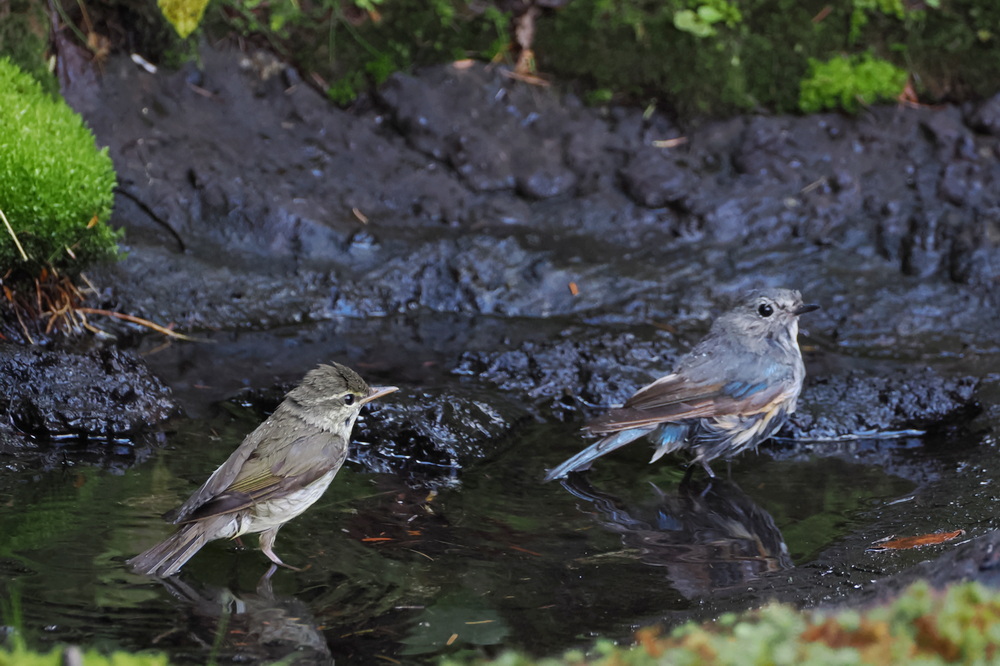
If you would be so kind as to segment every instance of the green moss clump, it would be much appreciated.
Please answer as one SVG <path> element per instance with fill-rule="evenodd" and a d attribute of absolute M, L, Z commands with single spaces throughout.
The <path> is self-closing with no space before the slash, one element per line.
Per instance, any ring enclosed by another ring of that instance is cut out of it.
<path fill-rule="evenodd" d="M 10 229 L 0 220 L 0 267 L 3 275 L 13 270 L 32 276 L 47 266 L 73 275 L 92 262 L 116 258 L 120 254 L 117 242 L 122 234 L 106 225 L 111 212 L 116 176 L 106 149 L 97 150 L 92 133 L 84 126 L 80 116 L 63 101 L 45 93 L 39 83 L 4 57 L 0 62 L 0 172 L 0 207 L 10 225 Z"/>
<path fill-rule="evenodd" d="M 857 111 L 860 106 L 866 106 L 882 100 L 891 100 L 897 98 L 905 87 L 908 76 L 906 72 L 885 61 L 876 58 L 869 54 L 851 57 L 837 57 L 825 62 L 809 59 L 809 75 L 801 82 L 799 107 L 805 114 L 827 109 L 842 109 L 852 113 Z"/>
<path fill-rule="evenodd" d="M 740 615 L 728 614 L 709 624 L 688 623 L 663 636 L 656 628 L 637 631 L 637 645 L 623 648 L 601 640 L 585 656 L 578 651 L 567 652 L 563 657 L 538 660 L 516 653 L 506 653 L 493 661 L 455 657 L 442 658 L 441 666 L 456 666 L 488 663 L 497 666 L 552 666 L 589 664 L 593 666 L 643 666 L 674 665 L 741 666 L 745 664 L 817 664 L 846 666 L 915 663 L 931 666 L 952 663 L 979 664 L 996 663 L 1000 652 L 1000 593 L 976 583 L 961 583 L 939 593 L 924 583 L 916 583 L 891 604 L 864 611 L 800 612 L 787 605 L 774 604 Z"/>

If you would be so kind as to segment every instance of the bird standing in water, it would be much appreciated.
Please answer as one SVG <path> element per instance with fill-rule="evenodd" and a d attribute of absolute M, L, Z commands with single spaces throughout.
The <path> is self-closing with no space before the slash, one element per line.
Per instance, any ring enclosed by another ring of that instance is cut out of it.
<path fill-rule="evenodd" d="M 163 517 L 181 527 L 167 539 L 127 562 L 136 573 L 164 577 L 173 575 L 209 541 L 258 532 L 261 550 L 275 564 L 289 567 L 273 551 L 273 544 L 280 527 L 302 513 L 322 496 L 346 459 L 352 429 L 363 405 L 394 391 L 397 387 L 370 387 L 351 369 L 339 364 L 322 365 L 306 374 L 301 383 L 289 392 L 271 416 L 246 437 L 238 448 L 182 506 Z"/>
<path fill-rule="evenodd" d="M 603 438 L 548 472 L 545 481 L 565 477 L 569 472 L 587 470 L 595 459 L 646 435 L 656 447 L 651 463 L 668 453 L 687 448 L 711 478 L 715 476 L 708 462 L 719 457 L 730 458 L 753 447 L 775 434 L 794 411 L 806 372 L 797 341 L 799 315 L 816 310 L 820 306 L 803 304 L 799 291 L 784 289 L 751 290 L 740 298 L 736 306 L 716 319 L 706 337 L 679 360 L 673 372 L 636 391 L 624 404 L 586 425 L 583 430 Z"/>

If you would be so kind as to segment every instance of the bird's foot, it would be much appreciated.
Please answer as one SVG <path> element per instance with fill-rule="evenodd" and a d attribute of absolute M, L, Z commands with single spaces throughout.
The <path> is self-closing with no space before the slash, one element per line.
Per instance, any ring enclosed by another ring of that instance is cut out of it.
<path fill-rule="evenodd" d="M 279 566 L 298 572 L 302 572 L 308 569 L 308 566 L 304 568 L 298 567 L 285 563 L 269 548 L 262 548 L 262 551 L 273 564 L 272 569 Z M 269 575 L 273 574 L 272 570 Z"/>
<path fill-rule="evenodd" d="M 261 551 L 268 557 L 268 559 L 276 565 L 290 569 L 297 572 L 303 572 L 305 569 L 297 567 L 284 563 L 274 552 L 273 548 L 274 542 L 280 526 L 277 527 L 263 532 L 262 531 L 259 538 Z"/>

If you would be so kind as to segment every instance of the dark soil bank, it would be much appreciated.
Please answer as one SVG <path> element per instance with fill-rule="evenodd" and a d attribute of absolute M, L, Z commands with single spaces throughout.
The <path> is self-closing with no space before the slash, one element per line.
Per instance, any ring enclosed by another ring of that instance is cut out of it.
<path fill-rule="evenodd" d="M 109 306 L 213 341 L 156 348 L 161 341 L 109 323 L 125 347 L 135 342 L 189 419 L 209 415 L 219 402 L 260 416 L 314 364 L 332 358 L 357 368 L 370 381 L 403 387 L 359 425 L 357 467 L 404 481 L 399 498 L 430 488 L 525 503 L 536 493 L 560 493 L 576 520 L 609 535 L 608 547 L 641 549 L 640 566 L 666 567 L 677 598 L 701 602 L 659 607 L 653 598 L 614 601 L 615 576 L 606 572 L 605 598 L 574 572 L 596 565 L 581 553 L 543 565 L 539 580 L 559 581 L 552 604 L 568 613 L 588 598 L 607 613 L 566 621 L 566 638 L 535 642 L 511 637 L 528 631 L 529 619 L 507 619 L 514 633 L 496 641 L 546 653 L 567 647 L 586 634 L 627 637 L 633 623 L 703 617 L 776 597 L 804 605 L 863 602 L 917 574 L 941 582 L 993 569 L 968 565 L 995 542 L 993 445 L 999 418 L 1000 100 L 969 108 L 873 108 L 856 116 L 744 117 L 683 128 L 636 108 L 592 109 L 570 96 L 509 80 L 498 68 L 448 66 L 393 78 L 354 110 L 339 110 L 267 54 L 205 49 L 199 67 L 149 74 L 124 57 L 110 60 L 97 80 L 79 73 L 65 92 L 113 156 L 121 184 L 113 222 L 125 227 L 128 256 L 120 264 L 90 273 Z M 600 461 L 591 480 L 537 490 L 540 476 L 581 444 L 574 431 L 586 419 L 665 370 L 704 333 L 711 319 L 741 290 L 758 285 L 793 287 L 824 308 L 803 318 L 802 342 L 809 374 L 796 417 L 780 439 L 732 465 L 747 470 L 742 489 L 722 483 L 698 493 L 635 497 L 646 469 L 644 451 Z M 740 523 L 769 554 L 758 571 L 715 569 L 698 534 Z M 872 556 L 864 548 L 879 537 L 959 528 L 974 540 L 963 549 Z M 852 498 L 867 490 L 851 520 L 837 522 L 837 539 L 812 538 L 804 518 L 809 493 Z M 653 521 L 622 519 L 651 512 L 676 517 L 677 529 L 656 553 L 648 548 Z M 427 534 L 460 540 L 459 522 L 415 513 Z M 768 496 L 747 481 L 786 477 L 802 483 Z M 319 623 L 331 625 L 332 598 L 306 595 Z M 323 650 L 370 657 L 378 650 L 339 643 L 328 634 Z M 91 436 L 132 436 L 134 423 L 119 414 L 120 429 L 96 424 Z M 153 379 L 121 399 L 128 406 L 162 394 Z M 134 350 L 114 351 L 113 372 L 141 365 Z M 166 394 L 150 403 L 146 424 L 160 421 L 171 409 Z M 91 421 L 75 412 L 66 431 L 82 437 Z M 343 532 L 365 532 L 373 518 L 361 516 Z M 526 518 L 504 538 L 529 538 Z M 48 416 L 30 434 L 55 432 Z M 524 508 L 533 518 L 549 510 L 540 504 Z"/>

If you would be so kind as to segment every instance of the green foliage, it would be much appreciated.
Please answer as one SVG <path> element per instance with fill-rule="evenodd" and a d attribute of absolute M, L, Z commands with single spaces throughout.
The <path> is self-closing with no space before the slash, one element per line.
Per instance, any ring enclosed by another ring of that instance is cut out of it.
<path fill-rule="evenodd" d="M 39 80 L 46 89 L 53 92 L 58 88 L 55 78 L 49 71 L 44 56 L 50 37 L 50 27 L 46 4 L 32 0 L 9 0 L 0 11 L 0 54 L 5 54 L 13 62 Z"/>
<path fill-rule="evenodd" d="M 866 611 L 816 612 L 802 613 L 787 605 L 772 604 L 759 611 L 738 615 L 728 614 L 711 624 L 685 624 L 665 636 L 653 628 L 637 631 L 637 646 L 621 648 L 607 641 L 598 641 L 586 656 L 575 650 L 562 657 L 538 660 L 511 652 L 491 661 L 454 657 L 442 659 L 441 666 L 455 666 L 490 663 L 496 666 L 550 666 L 588 664 L 596 666 L 636 666 L 679 665 L 742 666 L 746 664 L 818 664 L 851 666 L 868 664 L 915 663 L 930 665 L 953 663 L 995 663 L 1000 646 L 1000 592 L 972 583 L 957 584 L 942 593 L 931 590 L 925 583 L 917 583 L 891 604 Z"/>
<path fill-rule="evenodd" d="M 732 29 L 742 22 L 742 15 L 738 7 L 725 0 L 710 0 L 704 4 L 700 4 L 692 8 L 679 10 L 674 13 L 673 18 L 674 27 L 684 32 L 688 32 L 700 38 L 715 36 L 717 32 L 714 25 L 720 23 Z"/>
<path fill-rule="evenodd" d="M 809 113 L 827 109 L 839 108 L 852 113 L 857 111 L 860 106 L 867 106 L 878 101 L 895 99 L 903 91 L 908 77 L 907 73 L 888 62 L 866 53 L 860 56 L 849 57 L 836 57 L 826 62 L 809 59 L 809 75 L 801 83 L 799 106 L 803 112 Z"/>
<path fill-rule="evenodd" d="M 682 116 L 721 115 L 762 107 L 779 113 L 799 110 L 799 82 L 807 75 L 810 59 L 825 61 L 838 54 L 869 51 L 884 57 L 895 53 L 921 85 L 921 95 L 987 97 L 997 93 L 996 64 L 1000 59 L 1000 41 L 996 37 L 1000 16 L 1000 4 L 989 0 L 913 3 L 902 0 L 854 0 L 844 3 L 804 2 L 800 0 L 744 0 L 725 3 L 704 0 L 576 0 L 539 21 L 535 48 L 539 70 L 561 78 L 579 80 L 588 88 L 613 90 L 617 100 L 652 100 Z"/>
<path fill-rule="evenodd" d="M 810 61 L 828 62 L 834 55 L 866 52 L 898 58 L 921 84 L 922 96 L 987 97 L 997 92 L 995 72 L 1000 49 L 996 26 L 1000 24 L 1000 4 L 990 0 L 929 0 L 920 4 L 898 0 L 852 0 L 843 4 L 787 0 L 575 0 L 558 9 L 544 11 L 537 19 L 533 50 L 540 73 L 579 84 L 585 98 L 648 103 L 667 108 L 679 116 L 720 115 L 763 108 L 782 113 L 801 109 L 799 83 L 809 75 Z M 465 58 L 494 59 L 512 44 L 510 17 L 493 3 L 470 0 L 219 0 L 207 15 L 216 33 L 233 31 L 264 42 L 315 81 L 326 81 L 329 98 L 344 105 L 397 70 Z M 864 65 L 847 78 L 885 77 L 887 69 L 867 71 Z M 866 100 L 865 81 L 854 81 Z"/>
<path fill-rule="evenodd" d="M 854 44 L 860 39 L 863 28 L 868 24 L 869 18 L 868 12 L 876 12 L 902 20 L 905 14 L 902 0 L 852 0 L 853 7 L 850 18 L 849 41 Z"/>
<path fill-rule="evenodd" d="M 309 13 L 297 0 L 233 0 L 229 6 L 256 27 L 253 31 L 260 31 L 263 27 L 253 15 L 259 13 L 267 15 L 267 31 L 287 36 L 286 26 L 298 21 Z M 182 38 L 187 38 L 201 23 L 209 0 L 157 0 L 157 4 L 163 15 Z M 352 5 L 363 12 L 374 12 L 386 0 L 351 0 Z M 338 7 L 340 3 L 327 0 L 321 0 L 318 4 L 321 11 L 326 12 Z"/>
<path fill-rule="evenodd" d="M 0 62 L 0 138 L 0 208 L 11 225 L 11 230 L 0 222 L 0 267 L 4 273 L 11 269 L 22 269 L 31 274 L 48 265 L 74 274 L 93 261 L 115 258 L 119 253 L 117 242 L 121 235 L 106 224 L 112 208 L 115 173 L 106 149 L 97 150 L 93 136 L 76 113 L 63 101 L 46 94 L 37 81 L 4 58 Z"/>
<path fill-rule="evenodd" d="M 748 21 L 750 5 L 722 0 L 667 0 L 655 3 L 638 0 L 575 0 L 546 21 L 539 23 L 536 39 L 539 68 L 543 71 L 589 83 L 593 88 L 614 90 L 618 99 L 645 100 L 669 104 L 683 115 L 755 108 L 758 103 L 743 57 L 752 30 Z"/>
<path fill-rule="evenodd" d="M 45 654 L 31 651 L 25 648 L 21 647 L 9 651 L 0 649 L 0 666 L 61 666 L 65 663 L 82 663 L 88 666 L 168 666 L 168 659 L 162 655 L 146 655 L 115 652 L 105 655 L 95 650 L 79 651 L 82 660 L 78 662 L 70 662 L 64 661 L 64 654 L 68 648 L 56 648 Z"/>
<path fill-rule="evenodd" d="M 507 29 L 508 17 L 493 6 L 469 0 L 352 0 L 349 4 L 338 0 L 320 0 L 310 4 L 281 0 L 223 0 L 227 25 L 245 35 L 261 35 L 285 58 L 306 72 L 314 72 L 328 83 L 327 96 L 339 104 L 349 104 L 359 93 L 381 83 L 393 73 L 420 64 L 442 62 L 471 57 L 490 59 L 508 47 Z"/>

